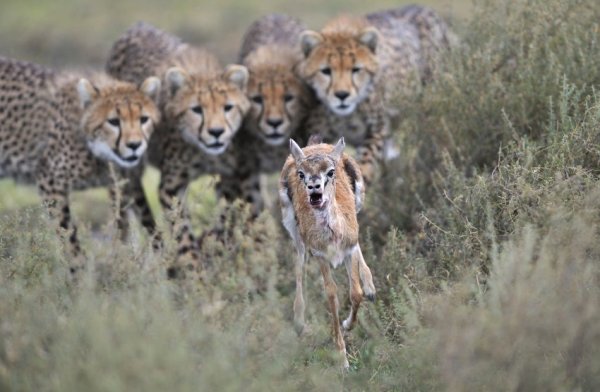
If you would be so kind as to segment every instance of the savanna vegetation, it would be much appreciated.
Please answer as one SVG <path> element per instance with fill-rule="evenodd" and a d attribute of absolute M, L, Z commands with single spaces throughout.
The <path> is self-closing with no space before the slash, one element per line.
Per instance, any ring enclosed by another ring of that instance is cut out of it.
<path fill-rule="evenodd" d="M 405 116 L 396 134 L 401 156 L 384 167 L 378 182 L 367 191 L 367 204 L 360 215 L 363 249 L 378 291 L 377 302 L 361 307 L 358 327 L 346 335 L 351 371 L 342 374 L 333 350 L 317 265 L 309 262 L 305 293 L 310 334 L 298 339 L 292 325 L 293 277 L 292 246 L 273 212 L 268 211 L 252 222 L 246 206 L 240 203 L 229 209 L 214 199 L 212 178 L 202 178 L 188 195 L 195 229 L 208 230 L 225 210 L 224 243 L 209 235 L 203 238 L 204 275 L 201 283 L 167 281 L 164 271 L 174 256 L 173 243 L 157 254 L 140 228 L 125 245 L 116 238 L 108 202 L 95 191 L 80 198 L 76 211 L 88 266 L 77 285 L 71 282 L 61 244 L 31 190 L 4 181 L 0 188 L 0 390 L 88 391 L 155 390 L 305 390 L 591 391 L 600 389 L 600 92 L 600 7 L 596 0 L 488 0 L 479 2 L 452 23 L 463 44 L 453 50 L 436 80 L 424 87 L 420 95 L 401 103 Z M 335 273 L 344 309 L 348 307 L 345 270 Z M 336 7 L 326 4 L 317 21 L 344 8 L 335 1 Z M 375 5 L 350 1 L 348 10 L 360 12 Z M 165 28 L 177 25 L 175 10 L 165 14 Z M 115 33 L 99 29 L 105 49 Z M 150 194 L 156 183 L 155 173 L 146 179 Z M 195 15 L 182 15 L 182 26 L 189 26 Z M 257 5 L 258 13 L 270 11 L 268 2 Z M 55 3 L 58 8 L 71 3 L 66 0 Z M 295 13 L 309 19 L 310 13 Z"/>

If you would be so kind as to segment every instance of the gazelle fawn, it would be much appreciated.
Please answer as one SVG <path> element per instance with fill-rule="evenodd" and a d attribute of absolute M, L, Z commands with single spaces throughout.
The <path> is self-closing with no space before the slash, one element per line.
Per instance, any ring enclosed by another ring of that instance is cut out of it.
<path fill-rule="evenodd" d="M 302 149 L 290 138 L 291 156 L 287 159 L 281 173 L 279 191 L 284 225 L 292 238 L 297 251 L 295 267 L 296 287 L 296 294 L 294 302 L 294 323 L 298 334 L 302 333 L 305 325 L 304 315 L 303 280 L 304 263 L 308 252 L 319 261 L 332 320 L 334 340 L 337 348 L 343 358 L 343 368 L 349 368 L 345 346 L 339 320 L 339 305 L 336 286 L 331 270 L 344 262 L 348 275 L 350 290 L 351 312 L 341 325 L 349 331 L 354 325 L 363 294 L 372 302 L 375 297 L 375 290 L 370 270 L 365 261 L 358 242 L 359 232 L 357 214 L 361 207 L 364 197 L 364 183 L 357 163 L 349 156 L 343 153 L 345 145 L 343 137 L 334 146 L 327 144 L 310 144 Z"/>

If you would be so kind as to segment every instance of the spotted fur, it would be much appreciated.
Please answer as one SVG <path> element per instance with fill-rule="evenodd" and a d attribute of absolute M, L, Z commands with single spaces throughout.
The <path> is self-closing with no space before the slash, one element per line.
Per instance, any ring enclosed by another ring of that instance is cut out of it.
<path fill-rule="evenodd" d="M 111 194 L 115 194 L 116 186 L 110 173 L 112 166 L 117 176 L 127 180 L 122 193 L 124 197 L 118 217 L 123 217 L 126 208 L 132 204 L 138 207 L 138 201 L 143 195 L 140 179 L 147 142 L 160 118 L 156 103 L 160 89 L 160 80 L 151 76 L 137 86 L 129 83 L 119 82 L 101 74 L 83 75 L 57 72 L 32 63 L 0 58 L 0 176 L 13 178 L 18 181 L 37 184 L 42 198 L 68 237 L 72 255 L 79 256 L 81 250 L 77 237 L 77 230 L 70 217 L 69 195 L 72 191 L 98 186 L 111 185 Z M 153 231 L 155 225 L 150 210 L 141 205 L 140 212 L 144 223 Z M 118 222 L 121 229 L 126 229 L 124 220 L 119 218 Z M 75 257 L 73 269 L 78 267 L 79 257 Z"/>
<path fill-rule="evenodd" d="M 229 176 L 222 176 L 218 187 L 219 193 L 229 199 L 241 198 L 251 203 L 255 214 L 262 210 L 264 204 L 262 199 L 259 178 L 262 173 L 274 173 L 280 169 L 288 154 L 287 140 L 291 137 L 301 140 L 305 140 L 303 124 L 307 113 L 314 104 L 312 92 L 294 73 L 295 66 L 302 57 L 297 44 L 301 32 L 306 28 L 299 20 L 283 14 L 269 14 L 255 21 L 246 32 L 240 51 L 240 62 L 248 68 L 250 77 L 247 91 L 247 95 L 251 102 L 251 108 L 244 123 L 243 131 L 238 134 L 233 143 L 233 149 L 238 163 L 233 174 Z"/>
<path fill-rule="evenodd" d="M 384 159 L 389 142 L 391 125 L 396 124 L 401 116 L 401 110 L 398 106 L 399 98 L 405 98 L 417 92 L 423 78 L 432 68 L 427 61 L 434 49 L 432 42 L 438 43 L 437 31 L 448 31 L 441 18 L 430 18 L 434 11 L 416 6 L 375 13 L 358 18 L 347 16 L 338 17 L 329 22 L 320 32 L 306 31 L 302 33 L 301 44 L 304 56 L 298 67 L 299 75 L 313 88 L 320 103 L 310 114 L 306 124 L 309 133 L 321 133 L 328 142 L 342 136 L 357 148 L 358 161 L 366 181 L 371 182 L 376 173 L 378 164 Z M 435 23 L 443 24 L 444 28 L 436 29 Z M 426 24 L 418 22 L 424 20 L 432 23 Z"/>
<path fill-rule="evenodd" d="M 141 23 L 134 26 L 115 42 L 109 56 L 107 67 L 108 72 L 119 79 L 138 81 L 147 75 L 156 73 L 163 76 L 163 88 L 160 107 L 163 115 L 162 121 L 150 142 L 149 161 L 161 171 L 161 178 L 159 190 L 160 201 L 173 227 L 174 236 L 178 243 L 178 266 L 183 265 L 192 276 L 198 269 L 199 261 L 195 249 L 196 243 L 189 224 L 188 214 L 184 204 L 181 208 L 177 208 L 176 201 L 183 202 L 189 183 L 200 175 L 207 174 L 229 175 L 235 166 L 235 158 L 228 147 L 240 128 L 250 105 L 245 93 L 248 76 L 247 69 L 236 64 L 222 69 L 215 56 L 204 50 L 184 43 L 178 38 L 147 24 Z"/>

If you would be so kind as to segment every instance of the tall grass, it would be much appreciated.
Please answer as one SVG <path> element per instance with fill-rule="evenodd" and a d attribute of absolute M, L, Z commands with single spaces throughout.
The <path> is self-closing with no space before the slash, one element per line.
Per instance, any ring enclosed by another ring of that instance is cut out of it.
<path fill-rule="evenodd" d="M 277 220 L 269 212 L 250 222 L 247 206 L 215 204 L 211 190 L 191 193 L 190 206 L 195 227 L 220 227 L 202 239 L 205 264 L 202 283 L 182 283 L 165 280 L 165 270 L 174 256 L 168 243 L 164 253 L 155 253 L 141 236 L 124 245 L 114 240 L 111 225 L 81 229 L 88 264 L 79 282 L 71 282 L 61 247 L 41 208 L 5 213 L 0 221 L 0 390 L 334 390 L 448 390 L 452 391 L 593 390 L 600 389 L 600 229 L 599 141 L 600 119 L 598 27 L 600 9 L 593 0 L 568 1 L 508 0 L 478 5 L 473 17 L 459 28 L 463 44 L 451 54 L 442 74 L 409 105 L 398 135 L 403 155 L 385 167 L 380 182 L 370 189 L 362 220 L 362 244 L 378 290 L 378 302 L 361 307 L 358 328 L 346 335 L 351 369 L 346 375 L 339 371 L 326 322 L 328 316 L 316 265 L 309 262 L 306 275 L 307 317 L 311 333 L 298 339 L 292 328 L 293 275 L 292 248 Z M 340 292 L 347 292 L 345 271 L 335 271 Z M 339 298 L 347 311 L 347 294 Z"/>

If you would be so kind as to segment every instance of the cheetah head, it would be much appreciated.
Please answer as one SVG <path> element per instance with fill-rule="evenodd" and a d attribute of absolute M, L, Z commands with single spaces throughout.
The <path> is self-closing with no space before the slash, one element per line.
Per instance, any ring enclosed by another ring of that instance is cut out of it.
<path fill-rule="evenodd" d="M 311 94 L 308 88 L 294 73 L 294 67 L 298 60 L 296 52 L 284 47 L 275 49 L 273 48 L 261 47 L 244 61 L 248 67 L 250 75 L 247 94 L 251 101 L 251 108 L 246 121 L 250 129 L 268 144 L 274 146 L 282 145 L 294 130 L 298 128 L 308 109 L 311 99 Z"/>
<path fill-rule="evenodd" d="M 229 65 L 222 74 L 204 78 L 196 75 L 190 75 L 179 67 L 170 68 L 165 75 L 167 96 L 165 110 L 169 122 L 174 123 L 186 141 L 210 155 L 217 155 L 224 152 L 241 126 L 250 104 L 245 94 L 248 78 L 248 72 L 245 67 L 238 65 Z"/>
<path fill-rule="evenodd" d="M 357 28 L 351 28 L 354 24 L 350 21 L 344 26 L 341 22 L 336 28 L 324 29 L 321 33 L 313 31 L 304 31 L 301 35 L 300 41 L 304 59 L 299 63 L 298 70 L 300 75 L 314 90 L 319 100 L 338 116 L 345 116 L 350 115 L 372 90 L 375 78 L 379 70 L 376 53 L 379 36 L 378 30 L 369 26 L 361 26 Z"/>
<path fill-rule="evenodd" d="M 77 85 L 77 91 L 82 109 L 81 127 L 85 134 L 88 146 L 95 156 L 115 163 L 122 168 L 130 168 L 136 166 L 141 160 L 148 146 L 148 140 L 159 120 L 160 114 L 156 104 L 159 95 L 161 83 L 157 77 L 149 77 L 138 87 L 130 83 L 111 81 L 102 85 L 95 85 L 87 79 L 80 79 Z"/>

